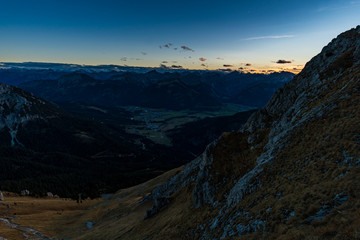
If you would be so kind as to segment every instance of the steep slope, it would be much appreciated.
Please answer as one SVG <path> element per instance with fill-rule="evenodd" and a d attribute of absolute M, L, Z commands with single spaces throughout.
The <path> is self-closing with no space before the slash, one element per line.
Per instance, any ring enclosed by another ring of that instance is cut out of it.
<path fill-rule="evenodd" d="M 110 211 L 121 215 L 105 214 L 93 219 L 96 223 L 93 228 L 74 239 L 97 239 L 104 235 L 108 239 L 250 239 L 360 239 L 360 233 L 360 168 L 360 106 L 360 26 L 340 35 L 326 46 L 322 51 L 307 64 L 303 71 L 276 93 L 264 108 L 253 115 L 238 133 L 225 133 L 216 141 L 209 145 L 203 155 L 190 163 L 181 171 L 153 190 L 150 195 L 130 201 Z M 124 209 L 137 213 L 142 210 L 152 202 L 152 206 L 147 212 L 143 221 L 140 216 L 132 217 L 133 225 L 124 227 L 120 223 L 130 215 L 122 213 Z M 103 211 L 107 211 L 108 206 L 104 205 Z"/>
<path fill-rule="evenodd" d="M 234 115 L 228 116 L 206 118 L 201 120 L 191 122 L 183 125 L 174 129 L 167 131 L 167 136 L 171 139 L 173 147 L 179 151 L 186 151 L 192 153 L 192 158 L 201 154 L 209 143 L 217 139 L 224 131 L 228 132 L 232 132 L 237 131 L 256 110 L 252 110 L 250 111 L 240 112 Z"/>

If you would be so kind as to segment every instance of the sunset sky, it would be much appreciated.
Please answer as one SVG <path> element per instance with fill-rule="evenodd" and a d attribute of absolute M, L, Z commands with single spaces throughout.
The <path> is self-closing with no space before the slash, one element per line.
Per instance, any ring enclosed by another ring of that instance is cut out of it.
<path fill-rule="evenodd" d="M 278 70 L 282 68 L 289 70 L 300 69 L 330 41 L 340 33 L 360 24 L 360 0 L 317 0 L 285 1 L 281 0 L 265 1 L 256 0 L 252 1 L 226 0 L 219 1 L 205 0 L 162 1 L 158 0 L 117 1 L 111 0 L 96 1 L 92 0 L 18 0 L 6 1 L 0 0 L 0 62 L 55 62 L 85 64 L 112 64 L 134 66 L 147 66 L 154 67 L 162 65 L 195 69 L 218 69 L 229 68 L 233 70 L 244 69 L 261 71 L 271 69 Z"/>

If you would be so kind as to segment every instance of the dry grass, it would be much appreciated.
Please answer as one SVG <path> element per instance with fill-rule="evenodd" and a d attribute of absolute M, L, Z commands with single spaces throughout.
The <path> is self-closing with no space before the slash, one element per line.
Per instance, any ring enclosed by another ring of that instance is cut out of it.
<path fill-rule="evenodd" d="M 84 200 L 82 204 L 77 204 L 76 201 L 66 199 L 46 198 L 42 198 L 22 197 L 15 194 L 8 193 L 4 193 L 5 201 L 1 202 L 10 206 L 9 215 L 18 218 L 11 221 L 22 226 L 30 227 L 40 231 L 43 235 L 51 238 L 55 237 L 56 233 L 54 227 L 57 220 L 67 215 L 82 211 L 99 202 L 101 200 Z M 7 227 L 4 223 L 0 222 L 0 236 L 13 240 L 24 239 L 24 236 L 18 230 Z M 1 205 L 0 212 L 2 218 L 5 215 L 6 208 Z"/>
<path fill-rule="evenodd" d="M 183 168 L 179 168 L 170 171 L 160 176 L 145 183 L 126 189 L 121 190 L 115 194 L 108 200 L 102 202 L 88 211 L 84 211 L 78 214 L 67 215 L 56 222 L 59 227 L 57 229 L 57 238 L 85 239 L 141 239 L 148 234 L 155 234 L 173 226 L 172 221 L 178 222 L 177 216 L 183 217 L 181 212 L 173 213 L 168 213 L 173 209 L 184 209 L 182 208 L 172 208 L 171 205 L 161 213 L 148 220 L 143 220 L 147 209 L 151 209 L 152 201 L 142 202 L 143 198 L 149 194 L 156 186 L 162 183 L 171 176 L 178 172 Z M 179 202 L 183 204 L 188 204 L 188 201 L 184 201 L 181 197 L 177 197 L 173 196 L 174 202 L 170 204 L 178 204 Z M 86 221 L 92 221 L 94 225 L 93 229 L 86 229 Z M 171 215 L 171 222 L 161 218 L 161 216 L 166 216 Z M 185 209 L 191 209 L 186 205 Z"/>

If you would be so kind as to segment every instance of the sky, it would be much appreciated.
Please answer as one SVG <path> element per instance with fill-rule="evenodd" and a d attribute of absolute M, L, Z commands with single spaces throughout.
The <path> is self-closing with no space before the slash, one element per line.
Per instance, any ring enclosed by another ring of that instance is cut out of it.
<path fill-rule="evenodd" d="M 163 66 L 174 68 L 201 69 L 225 69 L 260 72 L 287 70 L 297 72 L 329 42 L 339 34 L 360 24 L 360 0 L 303 0 L 299 1 L 283 0 L 255 0 L 251 1 L 233 0 L 185 0 L 181 1 L 161 0 L 134 0 L 130 1 L 116 0 L 0 0 L 0 62 L 48 62 L 71 63 L 91 65 L 109 64 L 152 67 Z"/>

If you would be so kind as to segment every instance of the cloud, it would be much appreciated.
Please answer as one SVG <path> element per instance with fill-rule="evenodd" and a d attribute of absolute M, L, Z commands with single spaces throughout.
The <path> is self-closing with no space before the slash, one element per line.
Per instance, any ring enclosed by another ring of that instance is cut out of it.
<path fill-rule="evenodd" d="M 172 61 L 172 63 L 177 63 L 177 61 Z"/>
<path fill-rule="evenodd" d="M 244 68 L 242 67 L 237 68 L 240 70 L 244 70 Z"/>
<path fill-rule="evenodd" d="M 216 69 L 219 71 L 228 72 L 232 72 L 232 69 L 228 68 L 226 69 Z"/>
<path fill-rule="evenodd" d="M 294 61 L 286 60 L 279 60 L 275 62 L 278 64 L 286 64 L 291 63 Z"/>
<path fill-rule="evenodd" d="M 160 45 L 159 44 L 159 48 L 162 49 L 164 47 L 165 48 L 169 48 L 174 44 L 170 43 L 166 43 L 168 44 Z"/>
<path fill-rule="evenodd" d="M 171 68 L 176 69 L 181 69 L 184 68 L 180 65 L 172 65 Z"/>
<path fill-rule="evenodd" d="M 223 67 L 233 67 L 233 65 L 228 64 L 224 64 Z"/>
<path fill-rule="evenodd" d="M 167 61 L 162 61 L 161 63 L 165 64 L 169 62 Z"/>
<path fill-rule="evenodd" d="M 123 61 L 127 61 L 127 57 L 123 57 L 119 60 Z"/>
<path fill-rule="evenodd" d="M 175 51 L 179 49 L 177 48 L 173 48 Z"/>
<path fill-rule="evenodd" d="M 182 47 L 181 45 L 181 49 L 183 49 L 185 51 L 190 51 L 194 52 L 194 50 L 188 47 L 183 45 Z"/>
<path fill-rule="evenodd" d="M 141 52 L 142 55 L 147 55 L 147 53 L 145 52 Z"/>
<path fill-rule="evenodd" d="M 292 38 L 296 36 L 294 35 L 276 35 L 272 36 L 265 36 L 253 37 L 242 39 L 243 40 L 249 41 L 250 40 L 254 40 L 269 39 L 275 39 L 288 38 Z"/>
<path fill-rule="evenodd" d="M 252 64 L 250 63 L 246 63 L 245 66 L 252 66 Z"/>
<path fill-rule="evenodd" d="M 206 67 L 208 66 L 205 64 L 201 64 L 201 66 Z"/>
<path fill-rule="evenodd" d="M 160 63 L 159 68 L 165 69 L 169 69 L 168 68 L 166 65 L 162 64 L 161 65 Z"/>
<path fill-rule="evenodd" d="M 206 58 L 200 57 L 199 60 L 203 62 L 207 60 Z"/>
<path fill-rule="evenodd" d="M 215 59 L 220 60 L 224 60 L 224 58 L 218 57 Z"/>

